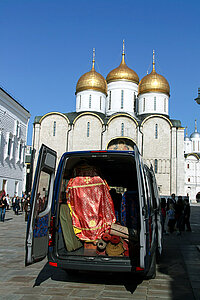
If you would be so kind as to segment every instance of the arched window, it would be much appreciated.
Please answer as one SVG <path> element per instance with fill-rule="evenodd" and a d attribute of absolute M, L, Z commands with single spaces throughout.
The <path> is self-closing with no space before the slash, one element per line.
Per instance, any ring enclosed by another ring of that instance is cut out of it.
<path fill-rule="evenodd" d="M 200 144 L 198 140 L 198 153 L 200 149 Z"/>
<path fill-rule="evenodd" d="M 155 139 L 158 139 L 158 124 L 155 124 Z"/>
<path fill-rule="evenodd" d="M 8 149 L 7 153 L 10 158 L 11 153 L 12 143 L 12 139 L 13 138 L 9 137 L 8 144 Z"/>
<path fill-rule="evenodd" d="M 56 132 L 56 121 L 54 121 L 53 126 L 53 136 L 55 136 Z"/>
<path fill-rule="evenodd" d="M 19 161 L 21 161 L 22 155 L 22 143 L 20 143 L 19 150 Z"/>
<path fill-rule="evenodd" d="M 87 125 L 87 137 L 89 137 L 90 133 L 90 122 L 88 122 Z"/>
<path fill-rule="evenodd" d="M 145 98 L 143 98 L 143 113 L 145 110 Z"/>
<path fill-rule="evenodd" d="M 166 112 L 166 98 L 164 98 L 164 112 Z"/>
<path fill-rule="evenodd" d="M 81 96 L 80 94 L 79 101 L 79 110 L 81 107 Z"/>
<path fill-rule="evenodd" d="M 100 96 L 100 109 L 101 111 L 102 103 L 102 96 Z"/>
<path fill-rule="evenodd" d="M 108 108 L 110 111 L 111 107 L 111 90 L 109 93 L 109 99 Z"/>
<path fill-rule="evenodd" d="M 156 109 L 156 97 L 154 97 L 154 112 Z"/>
<path fill-rule="evenodd" d="M 91 108 L 91 95 L 89 95 L 89 108 Z"/>
<path fill-rule="evenodd" d="M 121 123 L 121 136 L 124 136 L 124 123 Z"/>
<path fill-rule="evenodd" d="M 154 164 L 154 170 L 156 174 L 158 171 L 158 161 L 159 160 L 155 159 Z"/>
<path fill-rule="evenodd" d="M 124 92 L 125 91 L 121 90 L 121 109 L 123 109 L 124 105 Z"/>
<path fill-rule="evenodd" d="M 193 140 L 193 151 L 195 151 L 195 142 Z"/>

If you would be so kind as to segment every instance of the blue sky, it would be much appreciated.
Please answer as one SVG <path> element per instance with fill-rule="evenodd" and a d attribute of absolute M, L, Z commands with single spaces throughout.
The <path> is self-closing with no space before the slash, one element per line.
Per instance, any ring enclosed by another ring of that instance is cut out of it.
<path fill-rule="evenodd" d="M 155 48 L 156 58 L 156 70 L 168 80 L 171 89 L 170 106 L 170 118 L 181 120 L 183 127 L 188 126 L 188 133 L 191 134 L 194 130 L 194 120 L 197 119 L 198 130 L 200 131 L 200 108 L 195 101 L 200 83 L 200 1 L 174 0 L 151 1 L 117 0 L 77 0 L 72 1 L 62 0 L 0 0 L 0 85 L 27 109 L 31 114 L 28 135 L 28 143 L 31 144 L 32 124 L 35 116 L 44 114 L 51 111 L 68 112 L 75 111 L 75 94 L 76 84 L 80 76 L 91 69 L 92 49 L 96 48 L 96 70 L 106 77 L 111 70 L 118 66 L 121 60 L 122 46 L 122 40 L 125 39 L 126 62 L 129 67 L 135 70 L 141 80 L 146 74 L 147 70 L 151 70 L 152 52 Z"/>

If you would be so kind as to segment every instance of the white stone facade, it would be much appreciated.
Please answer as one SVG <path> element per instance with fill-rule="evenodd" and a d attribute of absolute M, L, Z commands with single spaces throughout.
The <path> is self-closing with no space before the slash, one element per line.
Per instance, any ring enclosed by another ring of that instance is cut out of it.
<path fill-rule="evenodd" d="M 122 81 L 118 81 L 109 83 L 108 86 L 108 94 L 107 99 L 106 114 L 109 116 L 116 112 L 121 112 L 121 113 L 125 112 L 135 116 L 136 106 L 135 108 L 136 103 L 136 99 L 138 94 L 138 85 L 135 83 L 126 81 Z"/>
<path fill-rule="evenodd" d="M 191 202 L 196 202 L 196 197 L 199 192 L 200 194 L 200 134 L 197 130 L 197 125 L 195 119 L 195 131 L 188 138 L 187 134 L 187 130 L 186 132 L 186 136 L 184 140 L 184 144 L 185 164 L 185 194 L 189 196 Z"/>
<path fill-rule="evenodd" d="M 77 93 L 76 96 L 76 110 L 77 112 L 90 111 L 95 111 L 106 114 L 105 113 L 106 109 L 106 95 L 103 93 L 99 91 L 89 90 L 85 90 L 87 91 L 82 91 Z"/>
<path fill-rule="evenodd" d="M 141 123 L 132 116 L 126 113 L 120 114 L 115 114 L 110 117 L 104 115 L 100 115 L 90 112 L 84 112 L 79 114 L 75 113 L 73 120 L 70 120 L 70 116 L 59 114 L 59 119 L 57 113 L 52 112 L 40 118 L 34 126 L 34 145 L 37 154 L 42 143 L 43 143 L 57 151 L 59 159 L 65 151 L 88 150 L 95 150 L 108 149 L 111 142 L 119 139 L 126 142 L 137 145 L 144 158 L 145 161 L 150 167 L 151 163 L 155 171 L 160 193 L 164 195 L 170 195 L 172 192 L 179 196 L 184 194 L 184 139 L 184 129 L 173 124 L 168 117 L 160 115 L 154 115 L 146 117 Z M 53 122 L 56 122 L 60 129 L 56 133 L 53 137 Z"/>
<path fill-rule="evenodd" d="M 200 155 L 196 153 L 192 153 L 188 155 L 187 155 L 185 159 L 185 195 L 188 195 L 191 202 L 195 202 L 197 194 L 200 192 Z"/>
<path fill-rule="evenodd" d="M 145 93 L 141 95 L 138 96 L 138 113 L 139 115 L 148 114 L 153 114 L 157 113 L 158 114 L 162 114 L 168 116 L 169 106 L 169 96 L 163 93 L 158 93 L 160 92 L 155 93 L 151 92 L 152 93 Z"/>
<path fill-rule="evenodd" d="M 21 196 L 23 191 L 25 191 L 25 180 L 26 176 L 25 157 L 25 152 L 27 137 L 27 131 L 30 114 L 26 109 L 15 100 L 6 92 L 0 87 L 0 190 L 4 189 L 6 193 L 8 193 L 11 197 L 15 194 Z"/>

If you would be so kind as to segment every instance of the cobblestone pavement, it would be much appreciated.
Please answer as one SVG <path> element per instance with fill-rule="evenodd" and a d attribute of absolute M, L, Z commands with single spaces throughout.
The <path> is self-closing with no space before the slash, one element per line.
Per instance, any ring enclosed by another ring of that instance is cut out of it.
<path fill-rule="evenodd" d="M 164 237 L 164 249 L 162 257 L 157 267 L 157 275 L 155 279 L 149 280 L 140 280 L 129 275 L 119 274 L 89 273 L 81 273 L 69 276 L 66 272 L 49 266 L 46 260 L 27 267 L 24 266 L 24 257 L 26 224 L 24 220 L 24 214 L 15 216 L 12 211 L 8 211 L 6 215 L 6 221 L 0 224 L 0 299 L 10 300 L 11 299 L 51 300 L 68 299 L 125 299 L 141 299 L 145 300 L 160 299 L 186 300 L 200 299 L 200 251 L 197 249 L 200 244 L 200 205 L 196 205 L 192 207 L 192 213 L 191 220 L 192 232 L 184 232 L 181 236 L 177 236 L 176 233 Z"/>

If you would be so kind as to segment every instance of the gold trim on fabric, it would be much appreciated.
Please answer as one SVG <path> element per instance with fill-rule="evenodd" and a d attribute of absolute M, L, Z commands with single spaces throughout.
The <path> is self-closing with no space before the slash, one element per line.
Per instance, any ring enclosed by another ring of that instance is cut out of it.
<path fill-rule="evenodd" d="M 78 186 L 68 187 L 70 189 L 78 188 L 83 187 L 90 187 L 94 186 L 107 185 L 104 183 L 97 183 L 95 184 L 82 185 Z"/>

